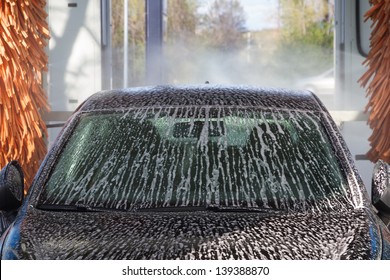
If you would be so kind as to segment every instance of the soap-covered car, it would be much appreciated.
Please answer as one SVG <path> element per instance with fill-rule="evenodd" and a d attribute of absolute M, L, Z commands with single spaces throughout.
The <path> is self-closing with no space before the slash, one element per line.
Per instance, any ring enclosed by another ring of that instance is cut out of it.
<path fill-rule="evenodd" d="M 18 162 L 12 162 L 0 173 L 0 208 L 4 216 L 1 250 L 1 259 L 382 259 L 390 259 L 390 234 L 386 224 L 389 212 L 389 167 L 384 161 L 377 165 L 373 182 L 373 200 L 369 199 L 364 185 L 357 172 L 348 149 L 331 117 L 318 98 L 308 91 L 232 86 L 162 86 L 135 88 L 99 92 L 88 99 L 77 109 L 64 127 L 37 174 L 26 198 L 22 198 L 23 176 Z"/>

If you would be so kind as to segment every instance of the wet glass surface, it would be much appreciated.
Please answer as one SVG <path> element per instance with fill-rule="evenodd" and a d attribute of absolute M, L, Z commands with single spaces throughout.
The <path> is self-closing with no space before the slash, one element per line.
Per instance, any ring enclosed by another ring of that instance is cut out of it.
<path fill-rule="evenodd" d="M 274 209 L 304 209 L 319 203 L 332 207 L 345 202 L 347 194 L 345 179 L 319 117 L 315 113 L 300 111 L 273 111 L 247 107 L 215 107 L 205 106 L 196 108 L 189 107 L 132 109 L 125 112 L 93 113 L 83 114 L 61 155 L 40 197 L 40 204 L 81 205 L 122 210 L 134 210 L 141 208 L 197 206 L 244 207 L 254 207 Z"/>

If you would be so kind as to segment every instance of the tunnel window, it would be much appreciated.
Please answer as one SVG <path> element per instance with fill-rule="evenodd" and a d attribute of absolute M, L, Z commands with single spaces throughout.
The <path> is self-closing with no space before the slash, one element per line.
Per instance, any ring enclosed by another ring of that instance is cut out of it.
<path fill-rule="evenodd" d="M 112 1 L 111 6 L 111 46 L 112 88 L 120 88 L 130 86 L 144 85 L 145 75 L 145 45 L 146 41 L 145 24 L 145 0 L 128 0 L 126 6 L 126 1 Z M 127 16 L 127 27 L 126 25 L 125 16 Z"/>
<path fill-rule="evenodd" d="M 125 1 L 112 1 L 112 88 L 153 84 L 197 84 L 207 82 L 218 84 L 242 84 L 307 89 L 314 92 L 329 106 L 333 106 L 334 92 L 333 56 L 334 8 L 333 1 L 304 0 L 298 1 L 254 0 L 129 0 L 127 10 L 127 42 L 125 42 L 124 7 Z"/>
<path fill-rule="evenodd" d="M 369 1 L 357 1 L 356 8 L 357 8 L 356 12 L 357 38 L 357 43 L 359 51 L 359 52 L 362 56 L 366 57 L 369 51 L 370 47 L 370 38 L 371 30 L 370 25 L 372 24 L 371 20 L 366 21 L 364 17 L 364 14 L 369 10 L 370 6 L 370 5 Z"/>

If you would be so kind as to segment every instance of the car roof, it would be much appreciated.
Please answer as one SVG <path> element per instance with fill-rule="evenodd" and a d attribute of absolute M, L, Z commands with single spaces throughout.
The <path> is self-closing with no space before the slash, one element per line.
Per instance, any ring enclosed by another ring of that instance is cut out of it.
<path fill-rule="evenodd" d="M 271 88 L 240 86 L 206 85 L 167 85 L 161 86 L 139 87 L 103 91 L 96 93 L 86 100 L 78 109 L 78 111 L 92 111 L 147 107 L 164 107 L 187 106 L 232 106 L 255 107 L 302 110 L 317 111 L 322 111 L 322 106 L 317 99 L 310 91 L 276 88 Z"/>

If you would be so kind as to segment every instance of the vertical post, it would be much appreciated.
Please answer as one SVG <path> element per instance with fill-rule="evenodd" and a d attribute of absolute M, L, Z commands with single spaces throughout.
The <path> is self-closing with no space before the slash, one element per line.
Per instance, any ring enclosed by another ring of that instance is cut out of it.
<path fill-rule="evenodd" d="M 124 45 L 123 52 L 124 50 L 123 63 L 123 86 L 125 89 L 128 85 L 128 0 L 124 0 Z"/>
<path fill-rule="evenodd" d="M 164 12 L 163 0 L 146 0 L 145 4 L 146 14 L 146 80 L 148 84 L 162 84 L 162 60 L 163 56 L 162 52 L 163 38 L 163 10 Z"/>
<path fill-rule="evenodd" d="M 334 42 L 335 58 L 334 64 L 335 66 L 335 101 L 337 109 L 344 109 L 344 104 L 345 104 L 343 99 L 346 94 L 346 89 L 345 60 L 346 58 L 345 53 L 346 39 L 345 35 L 346 29 L 346 4 L 345 0 L 335 1 L 335 29 L 336 29 Z"/>
<path fill-rule="evenodd" d="M 112 89 L 113 85 L 112 84 L 112 54 L 111 31 L 111 0 L 101 0 L 101 37 L 102 59 L 102 65 L 101 76 L 102 74 L 101 85 L 102 89 Z"/>

